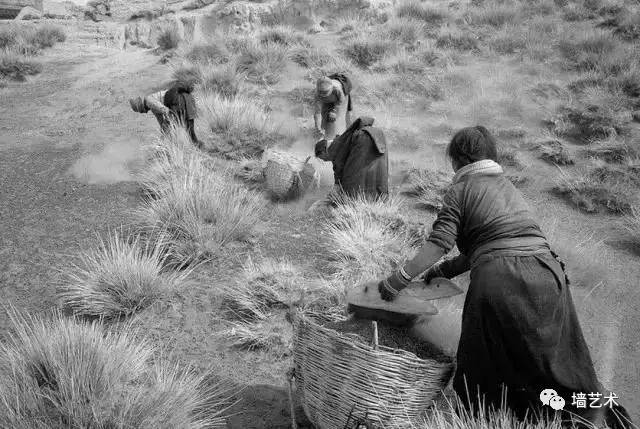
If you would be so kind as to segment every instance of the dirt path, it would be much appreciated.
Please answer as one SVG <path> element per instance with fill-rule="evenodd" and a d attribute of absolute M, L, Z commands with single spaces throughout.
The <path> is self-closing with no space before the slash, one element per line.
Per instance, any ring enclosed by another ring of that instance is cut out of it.
<path fill-rule="evenodd" d="M 123 52 L 67 43 L 48 51 L 43 58 L 44 72 L 30 82 L 11 85 L 0 93 L 0 256 L 0 286 L 4 305 L 13 305 L 31 312 L 48 309 L 54 305 L 55 284 L 61 279 L 58 269 L 73 258 L 79 246 L 94 238 L 95 234 L 127 223 L 130 211 L 137 204 L 137 190 L 131 181 L 131 166 L 139 159 L 141 143 L 150 141 L 154 135 L 156 125 L 152 118 L 134 114 L 126 102 L 128 94 L 144 91 L 166 75 L 166 68 L 155 65 L 158 57 L 138 52 Z M 6 322 L 4 312 L 0 312 L 0 333 Z"/>

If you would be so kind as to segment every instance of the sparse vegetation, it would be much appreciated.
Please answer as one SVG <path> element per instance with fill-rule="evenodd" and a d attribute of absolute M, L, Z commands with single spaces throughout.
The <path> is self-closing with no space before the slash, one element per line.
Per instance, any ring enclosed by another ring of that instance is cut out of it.
<path fill-rule="evenodd" d="M 68 270 L 68 279 L 58 295 L 64 306 L 70 309 L 77 315 L 109 319 L 130 315 L 148 306 L 181 282 L 185 273 L 179 274 L 165 271 L 164 267 L 168 257 L 162 235 L 154 241 L 144 243 L 140 236 L 133 236 L 126 241 L 119 232 L 112 232 L 107 239 L 101 238 L 96 248 L 81 253 L 81 265 L 71 266 Z"/>
<path fill-rule="evenodd" d="M 435 171 L 424 169 L 413 169 L 408 172 L 405 182 L 407 186 L 403 193 L 409 196 L 416 198 L 418 205 L 424 208 L 436 211 L 442 209 L 442 199 L 451 181 L 451 175 L 440 171 Z"/>
<path fill-rule="evenodd" d="M 471 34 L 459 30 L 455 31 L 449 31 L 443 32 L 437 37 L 436 46 L 443 49 L 449 49 L 461 51 L 472 51 L 478 49 L 478 40 Z"/>
<path fill-rule="evenodd" d="M 201 378 L 164 361 L 153 360 L 151 346 L 134 331 L 124 326 L 117 332 L 103 328 L 100 324 L 67 319 L 58 314 L 48 318 L 24 317 L 14 312 L 11 316 L 13 332 L 6 342 L 0 345 L 0 426 L 18 428 L 57 427 L 61 422 L 70 427 L 164 427 L 187 428 L 224 427 L 225 422 L 222 413 L 226 406 L 228 386 L 218 385 L 202 390 Z"/>
<path fill-rule="evenodd" d="M 448 18 L 448 13 L 442 9 L 429 6 L 423 4 L 419 1 L 415 0 L 405 0 L 397 6 L 395 11 L 397 16 L 401 18 L 408 18 L 422 21 L 431 25 L 438 25 Z"/>
<path fill-rule="evenodd" d="M 544 160 L 553 164 L 560 165 L 573 165 L 574 161 L 570 154 L 565 147 L 560 141 L 556 140 L 550 140 L 540 143 L 538 146 L 540 153 L 540 158 Z"/>
<path fill-rule="evenodd" d="M 176 49 L 179 45 L 181 40 L 178 32 L 176 28 L 172 27 L 168 27 L 162 31 L 158 37 L 157 42 L 158 46 L 163 50 L 167 51 L 169 50 Z"/>
<path fill-rule="evenodd" d="M 289 48 L 279 43 L 269 42 L 265 43 L 248 43 L 237 60 L 237 70 L 246 74 L 249 80 L 253 82 L 268 85 L 276 84 L 281 79 L 289 53 Z"/>
<path fill-rule="evenodd" d="M 509 146 L 501 145 L 498 150 L 498 163 L 505 167 L 509 167 L 517 169 L 523 169 L 525 166 L 521 157 L 518 152 L 516 148 Z"/>
<path fill-rule="evenodd" d="M 192 45 L 186 53 L 185 58 L 194 63 L 205 64 L 215 64 L 217 65 L 226 63 L 230 60 L 231 55 L 227 49 L 223 44 L 216 41 L 210 41 L 212 42 Z"/>
<path fill-rule="evenodd" d="M 266 28 L 260 33 L 259 38 L 260 42 L 265 45 L 273 43 L 283 45 L 288 47 L 299 46 L 306 48 L 311 48 L 312 46 L 308 38 L 303 34 L 288 26 L 279 26 Z"/>
<path fill-rule="evenodd" d="M 66 41 L 66 35 L 62 28 L 56 25 L 46 24 L 35 26 L 23 26 L 14 24 L 0 27 L 0 79 L 7 80 L 25 81 L 27 77 L 39 74 L 42 70 L 42 64 L 32 57 L 39 54 L 44 49 L 53 47 L 57 43 Z"/>
<path fill-rule="evenodd" d="M 472 25 L 484 25 L 499 28 L 509 23 L 513 23 L 519 21 L 520 9 L 518 3 L 495 1 L 486 2 L 480 7 L 475 8 L 468 12 L 467 19 Z"/>
<path fill-rule="evenodd" d="M 352 61 L 358 66 L 365 69 L 370 67 L 382 59 L 395 47 L 395 42 L 372 35 L 360 34 L 344 42 L 343 53 L 348 59 Z"/>

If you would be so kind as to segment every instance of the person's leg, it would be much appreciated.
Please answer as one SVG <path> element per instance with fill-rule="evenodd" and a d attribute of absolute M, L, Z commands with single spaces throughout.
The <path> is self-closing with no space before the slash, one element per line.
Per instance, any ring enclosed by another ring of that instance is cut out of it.
<path fill-rule="evenodd" d="M 189 135 L 193 143 L 197 148 L 201 149 L 203 148 L 203 144 L 197 137 L 195 133 L 195 126 L 194 121 L 195 120 L 191 119 L 186 121 L 186 128 Z"/>

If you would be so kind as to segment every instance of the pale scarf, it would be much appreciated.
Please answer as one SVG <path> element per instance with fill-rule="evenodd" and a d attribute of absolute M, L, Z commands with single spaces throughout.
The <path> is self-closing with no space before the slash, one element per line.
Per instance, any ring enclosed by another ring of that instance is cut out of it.
<path fill-rule="evenodd" d="M 495 175 L 502 174 L 503 170 L 501 166 L 496 162 L 492 160 L 488 159 L 486 160 L 481 160 L 467 165 L 459 169 L 453 177 L 452 182 L 454 184 L 460 181 L 464 177 L 470 175 L 476 174 Z"/>

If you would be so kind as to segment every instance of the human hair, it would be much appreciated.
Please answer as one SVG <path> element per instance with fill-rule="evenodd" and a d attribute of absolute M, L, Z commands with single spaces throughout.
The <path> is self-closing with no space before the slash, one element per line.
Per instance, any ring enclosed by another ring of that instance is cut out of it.
<path fill-rule="evenodd" d="M 477 161 L 489 159 L 497 162 L 497 144 L 495 139 L 485 127 L 479 125 L 477 126 L 464 128 L 458 131 L 452 138 L 446 149 L 446 153 L 449 158 L 458 162 L 463 166 Z"/>

